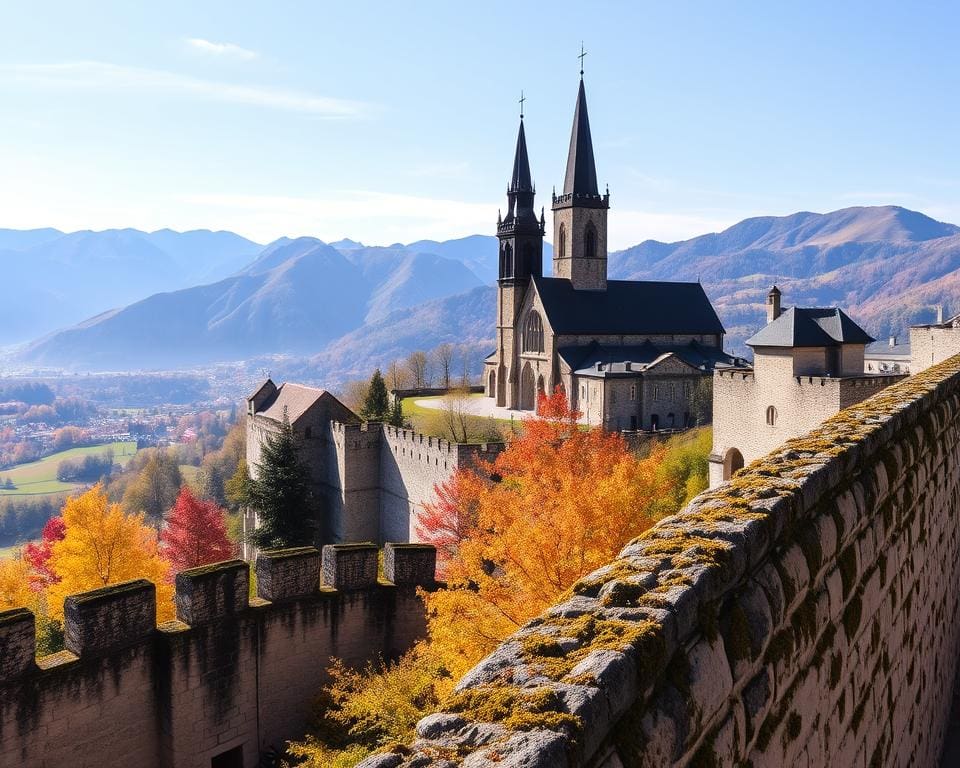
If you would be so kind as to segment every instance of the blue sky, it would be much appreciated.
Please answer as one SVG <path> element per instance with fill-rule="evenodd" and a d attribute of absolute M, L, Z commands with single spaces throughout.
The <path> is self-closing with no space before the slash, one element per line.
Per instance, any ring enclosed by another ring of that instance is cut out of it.
<path fill-rule="evenodd" d="M 960 10 L 948 2 L 661 3 L 247 2 L 0 2 L 0 227 L 231 229 L 263 242 L 281 235 L 311 234 L 330 241 L 345 236 L 376 244 L 492 232 L 510 170 L 520 88 L 527 94 L 527 137 L 541 205 L 562 178 L 576 89 L 580 40 L 587 47 L 586 84 L 600 180 L 612 189 L 611 245 L 620 248 L 648 238 L 679 239 L 722 228 L 748 216 L 894 202 L 960 224 L 960 47 L 956 42 Z"/>

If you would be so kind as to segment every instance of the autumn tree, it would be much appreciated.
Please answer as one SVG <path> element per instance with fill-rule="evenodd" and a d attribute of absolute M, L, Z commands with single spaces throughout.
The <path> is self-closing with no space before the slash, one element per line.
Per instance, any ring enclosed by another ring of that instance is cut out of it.
<path fill-rule="evenodd" d="M 411 379 L 412 387 L 418 389 L 426 387 L 429 383 L 428 368 L 428 358 L 425 352 L 421 351 L 415 351 L 409 355 L 406 361 L 406 366 Z"/>
<path fill-rule="evenodd" d="M 225 495 L 227 503 L 232 511 L 238 511 L 250 504 L 250 478 L 247 461 L 243 460 L 237 466 L 236 470 L 233 475 L 225 484 Z"/>
<path fill-rule="evenodd" d="M 443 343 L 436 347 L 433 352 L 433 356 L 436 361 L 438 374 L 440 379 L 440 386 L 448 390 L 451 386 L 452 376 L 452 371 L 455 349 L 454 345 L 447 343 Z"/>
<path fill-rule="evenodd" d="M 582 431 L 577 424 L 578 414 L 568 407 L 565 396 L 559 392 L 538 402 L 539 416 L 525 420 L 523 432 L 482 472 L 490 479 L 480 484 L 463 469 L 454 476 L 452 488 L 447 488 L 458 520 L 447 522 L 446 530 L 457 529 L 462 519 L 473 520 L 472 528 L 459 542 L 445 574 L 452 588 L 428 596 L 431 644 L 457 678 L 527 620 L 540 613 L 580 577 L 614 558 L 624 544 L 647 528 L 669 508 L 664 502 L 666 481 L 658 469 L 662 457 L 658 451 L 643 459 L 633 456 L 621 436 L 596 428 Z"/>
<path fill-rule="evenodd" d="M 227 534 L 225 512 L 214 501 L 197 499 L 188 487 L 183 487 L 166 521 L 165 527 L 161 535 L 161 553 L 170 564 L 175 572 L 228 559 L 233 555 L 233 545 Z"/>
<path fill-rule="evenodd" d="M 159 526 L 163 516 L 174 504 L 183 481 L 175 456 L 170 452 L 159 450 L 153 450 L 142 468 L 125 490 L 122 503 L 125 509 L 134 513 L 142 512 L 154 525 Z"/>
<path fill-rule="evenodd" d="M 256 477 L 249 482 L 249 503 L 258 512 L 258 526 L 251 536 L 252 543 L 261 548 L 309 545 L 313 543 L 316 525 L 312 515 L 312 496 L 310 474 L 300 455 L 298 441 L 285 411 L 280 428 L 276 433 L 267 435 L 261 448 L 261 462 L 256 465 Z"/>
<path fill-rule="evenodd" d="M 391 390 L 399 390 L 407 388 L 410 380 L 409 373 L 402 361 L 392 361 L 386 370 L 386 379 Z"/>
<path fill-rule="evenodd" d="M 159 555 L 155 532 L 145 525 L 143 514 L 126 514 L 119 504 L 109 502 L 102 486 L 98 484 L 81 495 L 68 498 L 63 508 L 64 538 L 52 544 L 48 567 L 58 581 L 50 585 L 48 593 L 50 615 L 62 620 L 64 600 L 66 596 L 133 579 L 146 579 L 156 584 L 158 621 L 174 618 L 173 594 L 169 564 Z"/>
<path fill-rule="evenodd" d="M 387 421 L 390 415 L 390 398 L 381 372 L 378 367 L 372 376 L 359 414 L 367 421 L 381 422 Z"/>
<path fill-rule="evenodd" d="M 45 587 L 59 579 L 49 566 L 49 562 L 52 552 L 53 545 L 65 537 L 65 523 L 62 516 L 55 516 L 48 519 L 43 529 L 40 541 L 28 543 L 24 548 L 23 556 L 33 569 L 34 578 Z"/>
<path fill-rule="evenodd" d="M 0 558 L 0 611 L 24 607 L 35 611 L 38 598 L 37 592 L 31 588 L 31 581 L 32 573 L 30 564 L 23 558 L 17 557 Z"/>

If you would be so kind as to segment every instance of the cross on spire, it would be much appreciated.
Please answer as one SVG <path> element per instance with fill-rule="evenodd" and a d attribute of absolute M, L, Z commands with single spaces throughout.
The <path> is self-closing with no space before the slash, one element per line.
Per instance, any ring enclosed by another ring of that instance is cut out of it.
<path fill-rule="evenodd" d="M 583 64 L 583 60 L 587 53 L 584 49 L 583 42 L 581 42 L 581 52 L 578 57 L 580 61 L 580 73 L 581 79 L 584 75 Z"/>
<path fill-rule="evenodd" d="M 525 99 L 523 91 L 521 89 L 521 96 L 519 100 L 520 108 L 520 117 L 522 121 L 524 114 L 524 105 Z"/>

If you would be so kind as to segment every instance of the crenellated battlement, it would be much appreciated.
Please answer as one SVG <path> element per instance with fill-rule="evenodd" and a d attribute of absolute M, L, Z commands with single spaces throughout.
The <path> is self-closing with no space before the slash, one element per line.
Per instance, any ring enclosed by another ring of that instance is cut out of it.
<path fill-rule="evenodd" d="M 435 589 L 435 551 L 430 545 L 386 545 L 383 578 L 377 576 L 378 548 L 370 543 L 261 551 L 256 561 L 256 598 L 250 598 L 250 564 L 237 559 L 180 572 L 175 579 L 176 620 L 157 626 L 155 585 L 138 579 L 66 598 L 64 623 L 67 651 L 37 661 L 34 613 L 24 608 L 0 612 L 0 765 L 61 765 L 87 766 L 168 765 L 174 768 L 209 767 L 212 758 L 237 747 L 248 765 L 256 764 L 259 753 L 301 734 L 313 699 L 326 681 L 330 658 L 339 658 L 352 667 L 401 655 L 425 633 L 425 616 L 417 588 Z M 89 754 L 79 746 L 96 741 L 105 745 Z"/>

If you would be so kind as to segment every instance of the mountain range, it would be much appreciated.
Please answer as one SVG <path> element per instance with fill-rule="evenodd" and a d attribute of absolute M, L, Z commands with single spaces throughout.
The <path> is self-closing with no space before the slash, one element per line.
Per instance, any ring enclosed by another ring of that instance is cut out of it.
<path fill-rule="evenodd" d="M 256 250 L 240 268 L 238 251 L 222 247 L 216 260 L 193 259 L 211 271 L 234 269 L 228 276 L 188 288 L 152 295 L 32 342 L 21 351 L 20 360 L 79 369 L 118 368 L 160 368 L 286 353 L 303 357 L 304 374 L 331 381 L 368 373 L 371 367 L 446 341 L 465 344 L 476 351 L 476 365 L 493 336 L 497 245 L 494 237 L 476 235 L 451 241 L 426 240 L 380 248 L 349 240 L 328 244 L 312 238 L 282 239 Z M 725 325 L 730 351 L 745 353 L 743 341 L 762 324 L 765 295 L 774 282 L 783 290 L 785 306 L 841 305 L 875 337 L 904 333 L 910 323 L 932 319 L 936 303 L 960 310 L 960 228 L 900 207 L 887 206 L 747 219 L 721 232 L 670 244 L 651 240 L 610 255 L 610 278 L 654 280 L 701 280 Z M 0 252 L 41 252 L 64 237 L 51 229 L 16 233 L 0 230 Z M 111 233 L 115 260 L 121 252 L 117 240 L 119 232 L 139 243 L 131 229 Z M 146 241 L 168 256 L 176 248 L 161 245 L 153 232 Z M 545 245 L 546 266 L 553 254 Z M 97 268 L 110 259 L 97 258 Z"/>

